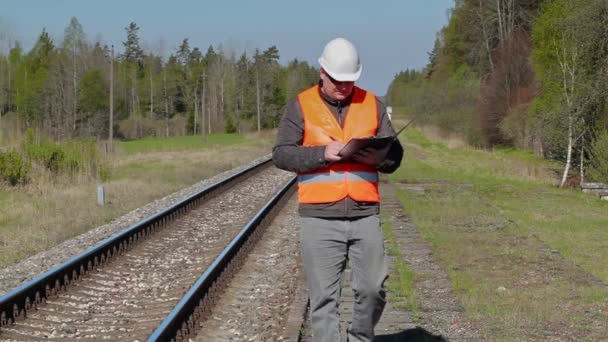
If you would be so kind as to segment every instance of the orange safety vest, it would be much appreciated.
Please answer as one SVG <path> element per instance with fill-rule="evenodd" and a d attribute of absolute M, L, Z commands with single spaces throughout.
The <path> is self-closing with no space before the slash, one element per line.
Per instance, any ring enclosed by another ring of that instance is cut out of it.
<path fill-rule="evenodd" d="M 333 140 L 347 143 L 350 139 L 373 136 L 377 133 L 379 120 L 375 95 L 356 87 L 342 127 L 319 94 L 320 86 L 316 85 L 299 94 L 298 99 L 303 114 L 304 124 L 303 146 L 317 146 L 326 145 Z M 339 162 L 307 172 L 298 173 L 298 191 L 300 203 L 329 203 L 341 200 L 348 196 L 357 201 L 364 202 L 380 202 L 378 187 L 378 181 L 379 177 L 375 167 L 355 162 Z"/>

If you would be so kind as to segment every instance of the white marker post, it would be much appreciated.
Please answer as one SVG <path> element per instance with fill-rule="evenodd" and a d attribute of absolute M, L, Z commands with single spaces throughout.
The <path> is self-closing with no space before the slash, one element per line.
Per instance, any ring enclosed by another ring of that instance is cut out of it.
<path fill-rule="evenodd" d="M 102 184 L 97 186 L 97 201 L 98 205 L 104 206 L 105 202 L 105 196 L 104 185 Z"/>

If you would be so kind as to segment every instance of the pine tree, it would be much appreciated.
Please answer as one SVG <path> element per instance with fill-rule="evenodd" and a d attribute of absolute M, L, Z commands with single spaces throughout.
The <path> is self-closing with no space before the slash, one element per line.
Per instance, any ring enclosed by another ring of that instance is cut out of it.
<path fill-rule="evenodd" d="M 127 40 L 123 44 L 125 51 L 121 58 L 126 61 L 132 63 L 141 63 L 144 57 L 144 53 L 140 46 L 139 41 L 139 28 L 135 22 L 131 22 L 127 28 L 125 28 L 127 35 Z"/>
<path fill-rule="evenodd" d="M 138 89 L 138 85 L 144 76 L 144 64 L 143 66 L 144 53 L 139 44 L 139 38 L 138 34 L 139 28 L 136 23 L 131 22 L 129 26 L 125 29 L 127 33 L 127 40 L 123 44 L 125 51 L 121 57 L 125 63 L 124 68 L 125 68 L 126 78 L 125 82 L 129 93 L 129 114 L 141 114 L 140 107 Z"/>

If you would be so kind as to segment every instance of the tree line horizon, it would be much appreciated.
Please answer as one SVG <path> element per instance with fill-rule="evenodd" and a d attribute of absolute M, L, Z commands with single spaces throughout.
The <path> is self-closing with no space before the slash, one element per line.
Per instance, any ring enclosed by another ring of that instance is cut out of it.
<path fill-rule="evenodd" d="M 262 51 L 257 48 L 250 56 L 245 52 L 227 54 L 220 45 L 217 49 L 210 45 L 206 52 L 191 46 L 185 37 L 177 49 L 163 59 L 162 52 L 146 51 L 140 46 L 138 25 L 133 21 L 125 28 L 126 34 L 122 53 L 114 55 L 114 47 L 88 41 L 85 33 L 77 18 L 73 17 L 64 32 L 64 40 L 56 44 L 44 28 L 30 51 L 25 52 L 18 41 L 11 42 L 8 54 L 0 53 L 0 127 L 9 133 L 22 134 L 27 129 L 32 129 L 42 136 L 58 141 L 82 137 L 108 138 L 110 130 L 110 78 L 113 78 L 113 136 L 117 138 L 139 138 L 149 136 L 247 132 L 276 126 L 287 99 L 318 81 L 318 70 L 304 61 L 290 60 L 285 67 L 279 64 L 279 49 L 273 45 Z M 12 117 L 10 122 L 5 118 Z"/>
<path fill-rule="evenodd" d="M 608 33 L 608 2 L 604 0 L 455 0 L 447 24 L 439 31 L 427 65 L 421 70 L 405 70 L 397 73 L 384 99 L 389 104 L 415 116 L 419 124 L 432 124 L 445 131 L 459 133 L 472 145 L 489 149 L 502 146 L 533 151 L 536 155 L 563 163 L 560 186 L 579 184 L 587 180 L 608 182 Z M 132 22 L 125 29 L 124 52 L 113 57 L 112 48 L 97 42 L 89 42 L 79 21 L 73 17 L 64 32 L 64 40 L 56 45 L 44 29 L 32 49 L 26 53 L 16 41 L 6 55 L 0 52 L 0 129 L 18 135 L 32 128 L 40 136 L 57 141 L 85 137 L 103 140 L 109 136 L 128 139 L 152 136 L 245 132 L 276 127 L 287 100 L 319 80 L 319 70 L 306 62 L 295 59 L 283 66 L 279 64 L 279 50 L 275 45 L 249 54 L 226 53 L 221 47 L 209 46 L 206 52 L 190 45 L 187 38 L 165 59 L 161 54 L 140 47 L 137 23 Z M 113 122 L 110 126 L 110 78 L 113 74 Z"/>

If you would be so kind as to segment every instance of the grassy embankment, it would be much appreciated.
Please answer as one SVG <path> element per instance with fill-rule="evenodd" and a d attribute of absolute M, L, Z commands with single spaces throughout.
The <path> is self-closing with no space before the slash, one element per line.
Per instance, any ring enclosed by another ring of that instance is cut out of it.
<path fill-rule="evenodd" d="M 110 177 L 104 182 L 107 204 L 99 207 L 96 202 L 98 181 L 76 176 L 67 177 L 48 174 L 21 188 L 0 188 L 0 268 L 40 251 L 46 249 L 141 206 L 199 181 L 248 162 L 269 153 L 274 137 L 270 132 L 259 136 L 213 135 L 204 144 L 197 136 L 150 139 L 120 142 L 115 142 L 115 152 L 110 155 L 107 162 Z"/>
<path fill-rule="evenodd" d="M 608 202 L 574 189 L 560 189 L 555 186 L 559 166 L 537 158 L 528 152 L 509 150 L 483 151 L 437 139 L 430 139 L 417 129 L 408 129 L 400 138 L 406 150 L 403 166 L 389 178 L 399 189 L 400 200 L 425 239 L 431 244 L 436 260 L 449 273 L 455 293 L 463 304 L 469 318 L 477 321 L 488 339 L 498 341 L 563 339 L 603 340 L 608 334 L 608 279 Z M 425 275 L 414 274 L 414 282 Z"/>

